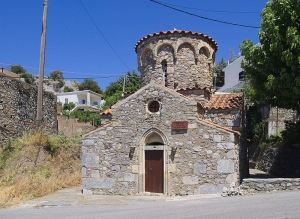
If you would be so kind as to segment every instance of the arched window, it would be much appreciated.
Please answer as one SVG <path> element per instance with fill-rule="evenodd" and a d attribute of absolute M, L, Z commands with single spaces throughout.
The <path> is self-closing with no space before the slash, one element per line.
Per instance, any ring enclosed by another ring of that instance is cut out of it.
<path fill-rule="evenodd" d="M 207 59 L 209 57 L 209 53 L 207 49 L 204 47 L 202 47 L 199 52 L 200 55 L 204 55 Z"/>
<path fill-rule="evenodd" d="M 164 76 L 165 82 L 165 86 L 169 85 L 168 84 L 168 75 L 167 66 L 168 68 L 166 60 L 163 60 L 161 64 L 162 65 L 162 69 Z"/>

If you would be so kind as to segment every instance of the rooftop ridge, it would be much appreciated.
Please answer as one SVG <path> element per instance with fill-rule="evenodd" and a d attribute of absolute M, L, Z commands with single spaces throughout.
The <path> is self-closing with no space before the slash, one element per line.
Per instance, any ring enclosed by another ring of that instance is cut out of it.
<path fill-rule="evenodd" d="M 218 50 L 218 45 L 215 40 L 214 40 L 209 36 L 202 33 L 195 32 L 182 30 L 170 30 L 166 31 L 161 31 L 156 33 L 150 34 L 140 39 L 136 44 L 134 48 L 137 53 L 137 48 L 141 43 L 149 38 L 153 37 L 154 36 L 164 35 L 171 34 L 189 34 L 197 36 L 200 36 L 207 39 L 208 40 L 213 44 L 216 50 Z"/>

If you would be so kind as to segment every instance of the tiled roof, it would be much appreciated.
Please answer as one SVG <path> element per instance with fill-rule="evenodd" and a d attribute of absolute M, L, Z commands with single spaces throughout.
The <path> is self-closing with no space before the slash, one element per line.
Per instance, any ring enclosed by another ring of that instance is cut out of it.
<path fill-rule="evenodd" d="M 135 93 L 137 91 L 127 91 L 123 93 L 126 94 L 130 94 L 130 95 Z"/>
<path fill-rule="evenodd" d="M 241 93 L 226 93 L 224 94 L 217 94 L 213 95 L 212 99 L 210 100 L 206 106 L 206 109 L 229 109 L 238 108 L 242 105 L 243 101 L 243 94 Z"/>
<path fill-rule="evenodd" d="M 101 115 L 113 114 L 112 113 L 112 112 L 111 108 L 106 109 L 103 113 L 102 111 Z"/>
<path fill-rule="evenodd" d="M 137 51 L 137 47 L 144 41 L 154 36 L 164 35 L 171 34 L 189 34 L 197 36 L 200 36 L 207 39 L 208 40 L 213 44 L 216 50 L 218 49 L 218 45 L 217 45 L 216 41 L 215 41 L 210 37 L 207 35 L 202 34 L 204 33 L 199 33 L 190 31 L 178 30 L 170 30 L 168 31 L 161 31 L 157 33 L 152 34 L 148 34 L 148 35 L 142 38 L 136 43 L 135 47 L 135 51 Z"/>
<path fill-rule="evenodd" d="M 199 87 L 195 87 L 197 86 L 194 87 L 182 88 L 175 90 L 178 91 L 182 91 L 197 90 L 204 90 L 210 93 L 212 92 L 210 88 L 210 87 L 205 86 Z"/>

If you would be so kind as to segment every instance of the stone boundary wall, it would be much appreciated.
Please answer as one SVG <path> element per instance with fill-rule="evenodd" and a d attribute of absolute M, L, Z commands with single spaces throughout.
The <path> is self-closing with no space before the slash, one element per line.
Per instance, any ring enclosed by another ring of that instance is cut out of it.
<path fill-rule="evenodd" d="M 0 144 L 6 141 L 11 138 L 21 135 L 25 131 L 33 130 L 37 129 L 36 123 L 37 103 L 37 99 L 38 91 L 37 87 L 31 85 L 16 79 L 10 77 L 6 75 L 0 74 Z M 57 133 L 57 125 L 56 100 L 56 96 L 48 92 L 43 92 L 43 101 L 42 122 L 41 126 L 43 130 L 48 133 Z"/>
<path fill-rule="evenodd" d="M 75 138 L 75 137 L 94 129 L 96 129 L 90 123 L 90 122 L 85 123 L 83 122 L 77 122 L 75 118 L 74 117 L 70 117 L 63 115 L 59 115 L 57 116 L 58 122 L 58 131 L 59 133 L 63 133 L 66 137 L 71 138 Z"/>
<path fill-rule="evenodd" d="M 267 179 L 243 179 L 242 184 L 240 185 L 240 189 L 241 189 L 243 194 L 246 195 L 256 194 L 270 192 L 287 191 L 291 191 L 300 190 L 300 178 L 271 178 Z"/>
<path fill-rule="evenodd" d="M 261 151 L 258 158 L 256 163 L 257 169 L 267 172 L 272 175 L 279 177 L 300 177 L 300 148 L 282 148 L 280 149 L 276 148 L 274 149 L 268 149 Z"/>

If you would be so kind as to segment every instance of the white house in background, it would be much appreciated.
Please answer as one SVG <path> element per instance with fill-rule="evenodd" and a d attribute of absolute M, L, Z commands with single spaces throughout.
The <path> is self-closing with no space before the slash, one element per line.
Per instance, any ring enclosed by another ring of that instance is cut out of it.
<path fill-rule="evenodd" d="M 234 90 L 238 90 L 242 88 L 244 84 L 244 71 L 241 66 L 241 63 L 243 59 L 244 61 L 244 56 L 240 56 L 232 62 L 223 70 L 225 74 L 224 85 L 224 86 L 219 89 L 218 92 L 230 92 Z"/>
<path fill-rule="evenodd" d="M 84 91 L 79 91 L 69 92 L 57 94 L 57 101 L 63 104 L 72 102 L 75 104 L 75 108 L 71 111 L 76 110 L 82 110 L 86 111 L 88 110 L 93 111 L 98 109 L 103 103 L 103 99 L 101 102 L 101 95 L 89 90 L 82 90 Z"/>

